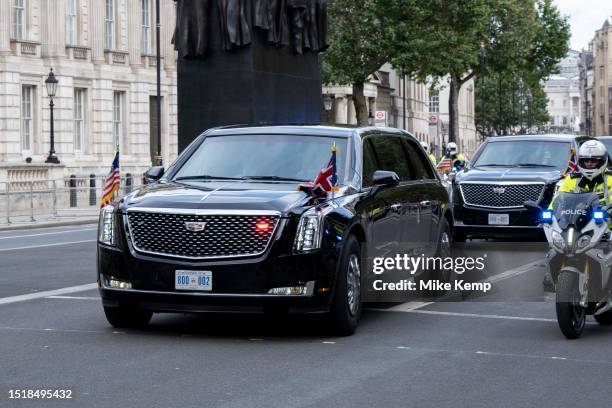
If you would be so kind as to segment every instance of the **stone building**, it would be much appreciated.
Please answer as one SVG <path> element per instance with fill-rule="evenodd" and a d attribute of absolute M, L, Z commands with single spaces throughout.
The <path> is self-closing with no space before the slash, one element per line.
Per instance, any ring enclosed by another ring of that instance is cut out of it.
<path fill-rule="evenodd" d="M 544 83 L 544 90 L 548 98 L 548 103 L 547 108 L 550 118 L 549 127 L 551 132 L 576 133 L 580 131 L 583 120 L 581 116 L 583 95 L 581 92 L 580 75 L 580 69 L 579 65 L 581 60 L 579 52 L 570 50 L 566 56 L 557 65 L 559 73 L 551 76 Z"/>
<path fill-rule="evenodd" d="M 438 86 L 432 93 L 429 85 L 415 81 L 393 69 L 388 63 L 369 78 L 364 91 L 372 117 L 378 111 L 386 112 L 386 126 L 406 129 L 422 141 L 428 142 L 436 155 L 441 155 L 443 148 L 448 141 L 448 108 L 449 94 L 448 85 Z M 460 93 L 459 111 L 460 113 L 458 146 L 469 155 L 475 151 L 479 143 L 476 136 L 474 117 L 474 86 L 472 80 L 468 84 L 464 85 Z M 331 110 L 322 114 L 323 122 L 330 124 L 353 125 L 357 123 L 352 98 L 352 86 L 331 85 L 323 87 L 323 94 L 333 98 Z"/>
<path fill-rule="evenodd" d="M 593 128 L 595 136 L 612 135 L 612 26 L 607 19 L 601 29 L 597 30 L 592 41 L 593 63 L 593 72 L 594 76 L 592 93 L 593 119 Z"/>
<path fill-rule="evenodd" d="M 167 163 L 177 156 L 176 57 L 171 42 L 175 21 L 175 6 L 173 0 L 161 0 L 161 38 L 155 38 L 155 0 L 0 0 L 0 179 L 64 177 L 69 174 L 105 174 L 110 166 L 116 146 L 120 148 L 122 171 L 140 174 L 151 165 L 157 144 L 156 117 L 161 114 L 163 162 Z M 59 81 L 54 110 L 55 149 L 61 165 L 44 164 L 50 145 L 49 100 L 44 82 L 51 68 Z M 156 68 L 155 49 L 157 40 L 161 41 L 162 66 L 161 113 L 156 112 Z"/>

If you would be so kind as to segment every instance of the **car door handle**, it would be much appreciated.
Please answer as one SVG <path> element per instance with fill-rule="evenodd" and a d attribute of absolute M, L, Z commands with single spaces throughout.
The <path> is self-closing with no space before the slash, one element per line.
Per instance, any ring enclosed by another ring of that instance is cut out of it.
<path fill-rule="evenodd" d="M 400 208 L 401 210 L 402 205 L 401 203 L 397 203 L 390 206 L 390 208 L 394 211 L 398 212 Z"/>
<path fill-rule="evenodd" d="M 420 206 L 425 208 L 430 206 L 431 202 L 429 200 L 425 200 L 420 202 Z"/>

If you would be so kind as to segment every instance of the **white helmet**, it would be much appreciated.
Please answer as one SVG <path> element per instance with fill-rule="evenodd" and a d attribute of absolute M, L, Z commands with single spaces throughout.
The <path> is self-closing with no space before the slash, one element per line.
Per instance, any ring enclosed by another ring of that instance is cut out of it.
<path fill-rule="evenodd" d="M 427 154 L 428 152 L 429 154 L 429 144 L 427 142 L 423 141 L 420 142 L 420 143 L 423 148 Z"/>
<path fill-rule="evenodd" d="M 457 153 L 457 144 L 453 142 L 451 142 L 447 144 L 447 151 L 454 154 L 455 153 Z"/>
<path fill-rule="evenodd" d="M 580 146 L 578 154 L 578 168 L 583 176 L 590 180 L 603 173 L 606 171 L 608 162 L 608 155 L 607 150 L 604 144 L 596 140 L 588 140 Z M 587 167 L 586 162 L 595 160 L 597 164 L 591 164 Z"/>

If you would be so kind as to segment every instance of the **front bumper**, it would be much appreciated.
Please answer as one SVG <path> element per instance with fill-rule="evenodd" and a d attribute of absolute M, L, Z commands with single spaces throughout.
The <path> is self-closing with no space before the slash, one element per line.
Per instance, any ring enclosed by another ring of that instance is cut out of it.
<path fill-rule="evenodd" d="M 490 208 L 478 208 L 470 207 L 460 204 L 455 204 L 454 209 L 454 216 L 455 218 L 453 227 L 455 232 L 464 236 L 468 236 L 482 238 L 495 238 L 499 237 L 508 238 L 522 238 L 533 239 L 539 241 L 543 239 L 544 235 L 543 229 L 539 225 L 539 213 L 530 209 L 505 209 L 501 210 Z M 508 214 L 509 221 L 509 225 L 489 225 L 489 214 Z"/>

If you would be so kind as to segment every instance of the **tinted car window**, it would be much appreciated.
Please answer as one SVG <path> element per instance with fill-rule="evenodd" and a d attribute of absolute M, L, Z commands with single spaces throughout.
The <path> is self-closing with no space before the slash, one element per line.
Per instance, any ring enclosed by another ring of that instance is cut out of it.
<path fill-rule="evenodd" d="M 424 179 L 433 179 L 435 178 L 429 164 L 429 159 L 423 155 L 423 153 L 418 149 L 414 143 L 408 140 L 403 139 L 403 143 L 406 149 L 410 163 L 415 174 L 415 179 L 419 180 Z"/>
<path fill-rule="evenodd" d="M 482 166 L 533 167 L 546 167 L 555 168 L 561 171 L 564 170 L 569 158 L 571 145 L 569 142 L 561 142 L 538 140 L 531 141 L 523 140 L 517 141 L 490 142 L 485 145 L 474 164 L 475 167 Z"/>
<path fill-rule="evenodd" d="M 412 179 L 410 168 L 403 149 L 400 138 L 395 136 L 377 136 L 370 139 L 374 147 L 379 169 L 396 172 L 400 179 L 400 181 L 407 181 Z"/>
<path fill-rule="evenodd" d="M 367 138 L 363 143 L 363 172 L 362 176 L 363 182 L 362 181 L 363 187 L 367 187 L 372 186 L 373 182 L 372 177 L 376 169 L 376 163 L 374 155 L 372 146 Z"/>
<path fill-rule="evenodd" d="M 313 180 L 322 168 L 325 168 L 331 156 L 331 147 L 335 143 L 338 149 L 336 162 L 338 179 L 341 184 L 344 182 L 347 153 L 347 140 L 342 138 L 296 135 L 224 135 L 222 136 L 209 136 L 204 141 L 178 172 L 176 177 L 211 176 L 236 178 L 254 176 L 271 176 L 303 180 Z"/>

